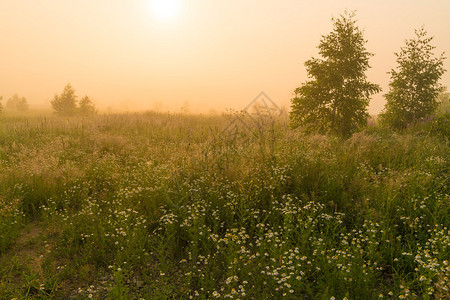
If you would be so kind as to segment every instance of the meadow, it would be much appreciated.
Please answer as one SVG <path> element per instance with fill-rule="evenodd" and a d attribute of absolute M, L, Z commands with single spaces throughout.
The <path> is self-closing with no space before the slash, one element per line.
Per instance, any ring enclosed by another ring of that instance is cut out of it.
<path fill-rule="evenodd" d="M 289 128 L 287 117 L 244 120 L 248 126 L 224 129 L 236 118 L 237 114 L 210 116 L 148 112 L 66 118 L 50 115 L 10 115 L 6 113 L 0 116 L 0 299 L 208 299 L 219 298 L 242 299 L 360 299 L 397 298 L 441 299 L 450 297 L 450 214 L 448 182 L 449 150 L 448 138 L 421 128 L 412 128 L 399 135 L 373 125 L 345 140 L 330 136 L 304 133 Z"/>

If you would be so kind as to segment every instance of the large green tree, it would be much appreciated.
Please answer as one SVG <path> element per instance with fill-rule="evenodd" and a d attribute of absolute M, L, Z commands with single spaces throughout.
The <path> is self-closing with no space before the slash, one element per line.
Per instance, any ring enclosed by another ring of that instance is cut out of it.
<path fill-rule="evenodd" d="M 427 32 L 422 28 L 419 30 L 415 30 L 415 38 L 409 39 L 405 41 L 405 46 L 401 48 L 400 53 L 395 53 L 398 66 L 396 70 L 393 69 L 389 72 L 391 76 L 390 87 L 389 91 L 385 96 L 387 102 L 383 112 L 380 116 L 381 122 L 394 129 L 403 129 L 409 124 L 415 121 L 419 121 L 432 115 L 437 109 L 439 104 L 438 99 L 439 94 L 443 91 L 443 86 L 438 82 L 445 71 L 443 64 L 444 58 L 443 53 L 437 58 L 433 53 L 434 47 L 430 43 L 434 37 L 427 37 Z"/>
<path fill-rule="evenodd" d="M 380 91 L 380 87 L 367 81 L 365 73 L 370 67 L 369 58 L 373 55 L 367 51 L 365 45 L 367 41 L 364 39 L 363 32 L 356 24 L 355 13 L 345 13 L 338 18 L 332 18 L 333 28 L 332 32 L 322 37 L 318 47 L 321 58 L 313 58 L 305 62 L 309 79 L 296 89 L 292 101 L 290 117 L 292 127 L 300 126 L 324 133 L 329 132 L 346 137 L 367 125 L 368 114 L 367 109 L 371 95 Z"/>
<path fill-rule="evenodd" d="M 56 94 L 51 102 L 51 104 L 56 113 L 60 115 L 69 116 L 75 115 L 77 112 L 77 99 L 76 101 L 77 96 L 75 95 L 75 91 L 70 84 L 67 84 L 64 89 L 62 93 L 59 95 Z"/>

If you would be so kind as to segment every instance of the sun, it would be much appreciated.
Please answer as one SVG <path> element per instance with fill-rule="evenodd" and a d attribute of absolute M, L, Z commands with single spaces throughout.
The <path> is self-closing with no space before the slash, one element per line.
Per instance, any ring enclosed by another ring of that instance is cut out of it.
<path fill-rule="evenodd" d="M 150 7 L 152 11 L 156 18 L 160 20 L 169 20 L 174 18 L 179 14 L 180 8 L 180 0 L 150 0 Z"/>

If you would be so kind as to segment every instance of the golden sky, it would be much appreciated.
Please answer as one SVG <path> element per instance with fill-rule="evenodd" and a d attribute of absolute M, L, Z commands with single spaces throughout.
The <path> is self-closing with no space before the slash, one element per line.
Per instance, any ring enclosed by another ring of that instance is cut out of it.
<path fill-rule="evenodd" d="M 368 112 L 378 113 L 384 106 L 382 94 L 388 91 L 389 75 L 385 73 L 395 66 L 395 56 L 406 39 L 414 36 L 414 29 L 424 25 L 429 34 L 435 37 L 436 53 L 450 53 L 450 0 L 259 0 L 29 0 L 0 0 L 0 94 L 6 99 L 15 93 L 26 97 L 31 105 L 48 105 L 55 92 L 59 94 L 67 83 L 71 83 L 79 96 L 89 95 L 99 108 L 128 109 L 156 109 L 178 111 L 187 100 L 192 112 L 222 111 L 226 109 L 242 109 L 263 90 L 280 106 L 289 107 L 293 90 L 306 80 L 304 62 L 317 54 L 317 49 L 321 36 L 332 31 L 331 16 L 337 16 L 346 10 L 357 10 L 358 25 L 365 30 L 368 50 L 376 55 L 371 60 L 372 69 L 368 73 L 369 80 L 382 86 L 384 92 L 374 96 Z M 450 87 L 450 72 L 443 76 L 442 83 Z M 446 59 L 445 67 L 450 70 L 450 62 Z"/>

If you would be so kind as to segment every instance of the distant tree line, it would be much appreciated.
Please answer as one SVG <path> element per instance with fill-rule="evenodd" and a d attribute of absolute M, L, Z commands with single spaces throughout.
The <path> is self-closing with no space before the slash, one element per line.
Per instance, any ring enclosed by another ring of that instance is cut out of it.
<path fill-rule="evenodd" d="M 28 110 L 29 106 L 29 105 L 25 97 L 20 97 L 16 94 L 15 94 L 9 98 L 6 102 L 5 107 L 12 110 L 24 111 Z M 3 98 L 4 97 L 0 96 L 0 112 L 2 111 L 3 107 L 2 102 Z"/>
<path fill-rule="evenodd" d="M 91 115 L 96 113 L 96 109 L 94 104 L 91 100 L 87 95 L 83 97 L 78 101 L 76 96 L 75 91 L 71 85 L 67 84 L 64 89 L 60 95 L 55 94 L 51 102 L 52 107 L 56 114 L 64 116 L 85 115 Z"/>
<path fill-rule="evenodd" d="M 5 106 L 9 109 L 14 109 L 20 111 L 24 111 L 28 110 L 29 106 L 29 105 L 25 97 L 20 97 L 16 94 L 13 95 L 13 96 L 8 99 Z"/>
<path fill-rule="evenodd" d="M 321 59 L 313 58 L 305 62 L 309 79 L 295 90 L 290 113 L 291 124 L 294 128 L 301 127 L 309 131 L 316 131 L 322 133 L 330 132 L 343 137 L 347 137 L 367 126 L 368 115 L 367 108 L 369 104 L 370 96 L 381 91 L 379 85 L 368 82 L 365 73 L 370 67 L 369 58 L 374 55 L 367 51 L 365 46 L 367 42 L 363 36 L 363 32 L 356 24 L 354 12 L 350 13 L 346 12 L 338 18 L 332 18 L 333 30 L 330 34 L 323 36 L 318 47 Z M 422 28 L 415 31 L 415 38 L 406 40 L 406 45 L 396 54 L 398 67 L 388 72 L 391 76 L 388 93 L 384 95 L 387 102 L 383 111 L 380 116 L 381 124 L 395 130 L 402 130 L 410 124 L 431 117 L 436 111 L 439 104 L 439 98 L 444 89 L 439 81 L 444 72 L 443 62 L 445 58 L 442 53 L 438 58 L 433 53 L 434 46 L 430 44 L 433 38 L 427 36 L 426 29 Z"/>

